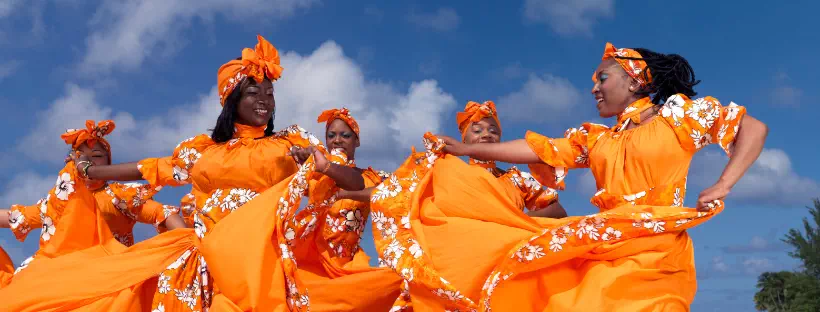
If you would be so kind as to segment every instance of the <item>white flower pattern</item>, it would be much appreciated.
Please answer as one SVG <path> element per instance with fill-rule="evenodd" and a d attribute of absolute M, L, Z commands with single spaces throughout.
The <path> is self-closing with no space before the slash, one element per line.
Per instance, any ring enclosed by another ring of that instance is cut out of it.
<path fill-rule="evenodd" d="M 66 201 L 71 194 L 74 193 L 74 186 L 75 182 L 72 179 L 71 175 L 67 172 L 63 172 L 59 177 L 56 183 L 54 192 L 56 197 L 61 200 Z"/>

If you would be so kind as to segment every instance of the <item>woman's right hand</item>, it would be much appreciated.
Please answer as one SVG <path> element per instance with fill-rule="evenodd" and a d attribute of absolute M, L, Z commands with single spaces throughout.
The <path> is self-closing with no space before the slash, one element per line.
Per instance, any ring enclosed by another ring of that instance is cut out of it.
<path fill-rule="evenodd" d="M 442 152 L 456 156 L 468 156 L 469 151 L 468 150 L 468 145 L 454 138 L 442 135 L 440 136 L 436 136 L 443 141 L 444 141 L 445 145 Z"/>

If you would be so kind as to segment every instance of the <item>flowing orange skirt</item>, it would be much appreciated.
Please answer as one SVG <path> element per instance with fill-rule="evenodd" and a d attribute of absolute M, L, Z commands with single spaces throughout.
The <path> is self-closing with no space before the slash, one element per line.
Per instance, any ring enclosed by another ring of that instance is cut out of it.
<path fill-rule="evenodd" d="M 351 262 L 340 265 L 314 241 L 322 236 L 314 231 L 311 221 L 323 222 L 322 212 L 331 204 L 311 206 L 297 213 L 296 208 L 302 198 L 298 191 L 307 188 L 306 180 L 312 173 L 312 166 L 310 171 L 301 171 L 294 177 L 264 193 L 223 219 L 203 241 L 201 252 L 207 260 L 215 283 L 221 293 L 214 296 L 212 311 L 280 311 L 299 310 L 322 311 L 388 311 L 399 294 L 400 277 L 387 268 L 373 268 L 368 265 L 368 258 L 361 250 Z M 322 202 L 335 191 L 318 183 L 317 190 L 311 190 L 311 202 Z M 280 205 L 284 201 L 290 202 L 287 207 Z"/>
<path fill-rule="evenodd" d="M 468 310 L 495 311 L 688 311 L 696 291 L 693 245 L 685 229 L 701 223 L 722 210 L 722 202 L 709 212 L 698 212 L 690 208 L 638 205 L 625 205 L 594 215 L 558 219 L 530 218 L 522 212 L 515 192 L 482 169 L 469 166 L 457 157 L 422 153 L 413 156 L 388 180 L 374 194 L 374 233 L 380 256 L 408 281 L 409 288 L 395 304 L 395 310 L 412 307 L 416 311 Z"/>
<path fill-rule="evenodd" d="M 204 239 L 200 240 L 192 229 L 179 229 L 162 234 L 127 248 L 121 245 L 109 244 L 99 245 L 52 258 L 39 259 L 14 277 L 14 282 L 0 289 L 0 311 L 151 311 L 158 289 L 159 275 L 172 267 L 182 269 L 180 285 L 196 282 L 198 266 L 189 264 L 205 259 L 216 288 L 210 311 L 277 311 L 300 310 L 323 311 L 387 311 L 399 294 L 400 277 L 387 268 L 369 268 L 367 256 L 362 253 L 357 254 L 351 262 L 341 265 L 331 259 L 328 253 L 319 249 L 308 218 L 330 206 L 315 205 L 296 216 L 302 191 L 307 189 L 307 177 L 314 175 L 311 161 L 298 173 L 264 192 L 218 223 Z M 335 190 L 326 186 L 322 192 L 312 191 L 312 197 L 325 203 Z M 184 303 L 202 304 L 201 298 L 190 298 L 189 294 L 199 295 L 196 291 L 182 294 Z M 185 311 L 188 307 L 175 303 L 163 306 L 164 311 Z M 177 300 L 180 296 L 176 290 L 165 298 Z M 191 251 L 198 251 L 200 258 Z M 291 235 L 293 229 L 299 233 Z"/>
<path fill-rule="evenodd" d="M 13 276 L 14 271 L 14 267 L 13 263 L 11 259 L 2 247 L 0 247 L 0 288 L 2 288 L 10 283 Z"/>

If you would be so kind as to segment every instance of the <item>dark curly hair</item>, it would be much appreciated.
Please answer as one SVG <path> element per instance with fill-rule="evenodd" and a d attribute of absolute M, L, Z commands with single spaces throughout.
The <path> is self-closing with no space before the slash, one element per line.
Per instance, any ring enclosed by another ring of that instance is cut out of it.
<path fill-rule="evenodd" d="M 692 88 L 701 81 L 695 79 L 695 72 L 686 59 L 677 54 L 665 54 L 659 53 L 643 48 L 634 48 L 643 58 L 625 57 L 615 57 L 620 59 L 637 60 L 642 60 L 647 63 L 647 67 L 651 73 L 652 79 L 651 83 L 641 89 L 638 92 L 647 96 L 652 96 L 652 102 L 656 104 L 663 104 L 671 96 L 680 93 L 690 97 L 698 95 Z M 644 80 L 648 80 L 647 70 L 645 70 L 640 74 L 644 76 Z"/>

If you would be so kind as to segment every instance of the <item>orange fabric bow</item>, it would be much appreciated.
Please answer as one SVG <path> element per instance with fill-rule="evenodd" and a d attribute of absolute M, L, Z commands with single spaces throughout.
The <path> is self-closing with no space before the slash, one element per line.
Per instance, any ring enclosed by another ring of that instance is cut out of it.
<path fill-rule="evenodd" d="M 651 73 L 647 67 L 647 63 L 642 60 L 623 59 L 622 57 L 637 58 L 643 58 L 638 52 L 632 49 L 625 48 L 619 49 L 615 48 L 609 41 L 606 45 L 602 60 L 605 60 L 609 58 L 614 58 L 616 62 L 618 62 L 628 75 L 637 81 L 643 86 L 647 85 L 652 82 L 652 77 Z M 594 72 L 592 79 L 597 83 L 597 76 Z M 645 80 L 642 73 L 645 69 L 646 73 L 646 78 Z"/>
<path fill-rule="evenodd" d="M 264 38 L 260 35 L 257 35 L 258 42 L 255 49 L 245 48 L 242 52 L 241 60 L 231 60 L 220 67 L 217 74 L 220 102 L 223 106 L 228 96 L 238 84 L 248 77 L 252 77 L 257 83 L 261 83 L 266 77 L 272 81 L 279 79 L 283 70 L 280 65 L 280 58 L 277 49 Z"/>
<path fill-rule="evenodd" d="M 346 123 L 353 131 L 358 137 L 360 131 L 359 126 L 356 120 L 351 116 L 350 112 L 346 107 L 341 109 L 332 109 L 323 111 L 319 116 L 317 120 L 318 123 L 326 122 L 326 130 L 335 119 L 340 119 Z"/>
<path fill-rule="evenodd" d="M 86 129 L 70 129 L 60 136 L 67 144 L 72 146 L 73 150 L 85 143 L 90 147 L 97 143 L 101 143 L 109 153 L 109 157 L 111 152 L 110 145 L 104 137 L 112 132 L 115 128 L 114 122 L 110 120 L 101 121 L 95 125 L 94 120 L 86 120 Z"/>
<path fill-rule="evenodd" d="M 463 112 L 458 112 L 456 116 L 458 126 L 463 139 L 467 131 L 467 130 L 472 123 L 477 122 L 485 118 L 491 117 L 497 122 L 500 131 L 501 127 L 497 114 L 497 110 L 493 101 L 486 101 L 481 104 L 470 100 L 466 105 Z"/>

